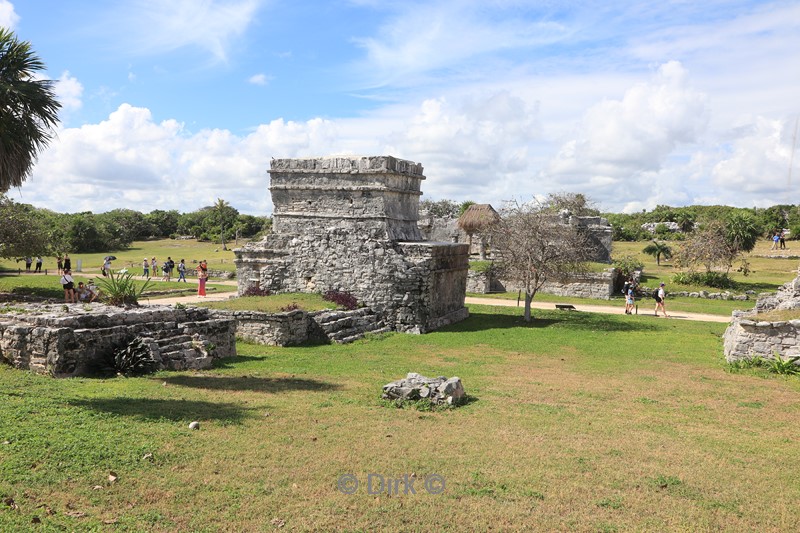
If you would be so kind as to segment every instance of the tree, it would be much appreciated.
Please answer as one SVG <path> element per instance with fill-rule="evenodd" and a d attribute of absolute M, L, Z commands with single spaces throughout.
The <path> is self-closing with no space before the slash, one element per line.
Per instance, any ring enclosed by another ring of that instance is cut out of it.
<path fill-rule="evenodd" d="M 525 303 L 524 318 L 526 322 L 531 322 L 531 302 L 539 289 L 549 280 L 557 279 L 571 273 L 580 273 L 586 270 L 585 261 L 591 248 L 586 236 L 578 231 L 576 227 L 562 222 L 558 216 L 552 214 L 550 202 L 522 204 L 511 203 L 501 211 L 501 218 L 489 230 L 496 259 L 496 266 L 500 274 L 505 278 L 519 283 L 525 291 Z"/>
<path fill-rule="evenodd" d="M 47 225 L 32 206 L 24 204 L 17 204 L 0 193 L 0 257 L 7 258 L 44 255 L 50 251 L 50 243 Z"/>
<path fill-rule="evenodd" d="M 679 210 L 675 215 L 674 220 L 678 225 L 680 229 L 683 233 L 687 233 L 691 232 L 694 228 L 695 224 L 695 217 L 692 213 L 685 210 Z"/>
<path fill-rule="evenodd" d="M 570 193 L 562 192 L 550 194 L 547 199 L 548 209 L 555 213 L 559 213 L 563 211 L 567 211 L 573 215 L 578 216 L 595 216 L 599 215 L 599 211 L 595 207 L 593 202 L 583 194 L 579 193 Z"/>
<path fill-rule="evenodd" d="M 643 249 L 643 252 L 654 257 L 657 261 L 657 265 L 660 266 L 660 262 L 661 256 L 669 260 L 672 256 L 672 250 L 667 244 L 653 240 L 652 243 Z"/>
<path fill-rule="evenodd" d="M 683 243 L 676 256 L 678 266 L 693 271 L 697 265 L 704 265 L 707 273 L 718 267 L 723 267 L 727 275 L 734 260 L 740 252 L 729 242 L 725 225 L 720 221 L 714 221 L 706 224 L 698 230 L 694 231 L 691 237 Z"/>
<path fill-rule="evenodd" d="M 54 134 L 53 130 L 58 123 L 58 111 L 61 107 L 55 96 L 53 81 L 49 80 L 37 79 L 37 73 L 45 69 L 44 63 L 33 53 L 30 43 L 18 40 L 11 30 L 0 28 L 0 193 L 4 193 L 12 187 L 18 187 L 29 177 L 39 153 L 49 144 Z"/>
<path fill-rule="evenodd" d="M 435 201 L 434 201 L 428 199 L 420 201 L 419 208 L 421 211 L 425 211 L 431 216 L 439 218 L 457 218 L 460 214 L 461 206 L 454 201 L 446 199 Z"/>
<path fill-rule="evenodd" d="M 741 252 L 749 252 L 753 250 L 760 235 L 761 231 L 754 217 L 748 213 L 743 211 L 739 211 L 733 213 L 729 216 L 725 227 L 727 240 L 734 249 Z"/>

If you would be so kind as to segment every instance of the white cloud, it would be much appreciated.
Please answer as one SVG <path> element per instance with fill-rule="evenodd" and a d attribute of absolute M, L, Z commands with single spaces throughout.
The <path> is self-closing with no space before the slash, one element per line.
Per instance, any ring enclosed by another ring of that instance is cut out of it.
<path fill-rule="evenodd" d="M 16 13 L 13 4 L 7 0 L 0 0 L 0 27 L 8 28 L 13 30 L 21 18 Z"/>
<path fill-rule="evenodd" d="M 586 112 L 573 137 L 565 141 L 540 175 L 540 179 L 547 182 L 558 182 L 569 187 L 584 186 L 593 189 L 599 200 L 614 199 L 610 197 L 616 191 L 633 187 L 640 192 L 654 189 L 646 186 L 662 169 L 679 147 L 697 141 L 705 129 L 708 119 L 707 96 L 688 86 L 688 72 L 677 62 L 670 62 L 661 66 L 651 81 L 638 84 L 627 91 L 621 100 L 606 100 L 592 107 Z"/>
<path fill-rule="evenodd" d="M 261 73 L 251 76 L 248 80 L 248 82 L 255 85 L 266 86 L 273 78 L 265 74 Z"/>
<path fill-rule="evenodd" d="M 229 49 L 233 40 L 243 34 L 253 21 L 256 13 L 263 0 L 173 0 L 166 2 L 159 0 L 138 0 L 124 4 L 117 10 L 111 11 L 108 23 L 110 28 L 119 28 L 119 24 L 126 24 L 126 30 L 123 36 L 129 34 L 133 42 L 128 42 L 126 53 L 132 50 L 142 54 L 162 53 L 186 47 L 197 47 L 209 53 L 215 61 L 226 61 L 229 55 Z"/>
<path fill-rule="evenodd" d="M 64 71 L 55 84 L 55 90 L 58 100 L 61 104 L 63 110 L 68 111 L 78 109 L 82 106 L 82 102 L 81 98 L 83 93 L 83 87 L 81 83 L 67 71 Z"/>

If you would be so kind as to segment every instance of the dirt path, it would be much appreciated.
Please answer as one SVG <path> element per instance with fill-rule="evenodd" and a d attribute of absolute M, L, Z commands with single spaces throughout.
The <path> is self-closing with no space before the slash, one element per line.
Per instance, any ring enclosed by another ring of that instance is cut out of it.
<path fill-rule="evenodd" d="M 668 310 L 669 318 L 675 319 L 725 323 L 730 322 L 730 317 L 715 315 L 677 311 L 673 313 Z M 577 311 L 613 314 L 624 314 L 624 306 L 572 304 Z M 474 304 L 517 307 L 516 300 L 486 298 L 466 297 L 466 304 Z M 533 301 L 531 305 L 533 309 L 546 309 L 550 310 L 554 309 L 556 304 L 552 303 L 540 302 Z M 655 318 L 653 311 L 653 306 L 639 307 L 639 314 Z M 658 318 L 663 320 L 663 315 Z M 520 307 L 524 305 L 521 301 Z"/>

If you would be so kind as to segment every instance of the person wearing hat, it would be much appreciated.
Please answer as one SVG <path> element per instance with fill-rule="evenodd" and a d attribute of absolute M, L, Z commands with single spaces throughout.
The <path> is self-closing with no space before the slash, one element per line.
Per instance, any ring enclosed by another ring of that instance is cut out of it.
<path fill-rule="evenodd" d="M 149 275 L 149 262 L 147 257 L 145 257 L 142 264 L 143 268 L 143 277 L 148 279 Z"/>
<path fill-rule="evenodd" d="M 668 317 L 664 306 L 665 294 L 665 283 L 662 282 L 659 287 L 656 293 L 655 297 L 656 301 L 655 316 L 659 316 L 657 315 L 660 308 L 664 314 L 664 317 Z"/>

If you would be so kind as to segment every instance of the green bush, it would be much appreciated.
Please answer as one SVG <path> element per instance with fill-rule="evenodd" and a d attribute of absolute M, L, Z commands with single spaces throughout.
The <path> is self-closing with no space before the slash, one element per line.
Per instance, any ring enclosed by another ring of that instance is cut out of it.
<path fill-rule="evenodd" d="M 119 375 L 127 377 L 146 374 L 154 372 L 158 368 L 158 364 L 152 357 L 150 349 L 138 336 L 123 343 L 108 353 L 98 362 L 96 370 L 99 375 Z"/>
<path fill-rule="evenodd" d="M 700 285 L 714 288 L 725 289 L 730 289 L 735 288 L 735 282 L 726 273 L 716 272 L 680 272 L 673 275 L 671 279 L 673 283 L 684 285 Z"/>

